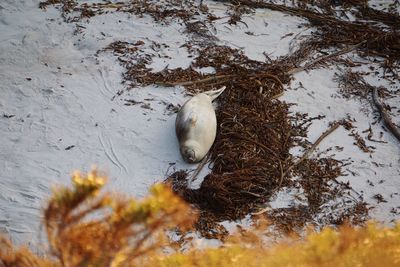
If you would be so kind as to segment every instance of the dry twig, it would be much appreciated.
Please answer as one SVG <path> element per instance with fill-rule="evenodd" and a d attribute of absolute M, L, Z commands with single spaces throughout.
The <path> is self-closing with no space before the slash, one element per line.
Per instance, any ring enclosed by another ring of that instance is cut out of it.
<path fill-rule="evenodd" d="M 192 183 L 194 181 L 195 181 L 198 175 L 204 167 L 208 160 L 209 159 L 210 151 L 209 151 L 197 167 L 190 179 Z"/>
<path fill-rule="evenodd" d="M 301 158 L 288 167 L 286 171 L 283 174 L 283 178 L 282 176 L 281 181 L 291 170 L 297 166 L 306 159 L 309 158 L 312 153 L 325 138 L 330 134 L 336 130 L 339 126 L 339 124 L 337 123 L 333 123 L 331 127 L 322 134 L 316 141 L 301 157 Z"/>
<path fill-rule="evenodd" d="M 387 113 L 382 103 L 380 102 L 378 94 L 378 89 L 375 87 L 373 87 L 372 94 L 373 103 L 378 110 L 382 118 L 387 129 L 400 141 L 400 131 L 398 127 L 393 123 L 390 117 Z"/>
<path fill-rule="evenodd" d="M 365 43 L 366 43 L 366 40 L 363 41 L 355 45 L 350 46 L 343 49 L 332 54 L 326 55 L 327 56 L 322 56 L 316 59 L 311 62 L 307 63 L 305 66 L 293 69 L 287 72 L 291 75 L 302 71 L 303 71 L 317 64 L 325 61 L 332 58 L 337 57 L 341 55 L 346 54 L 352 51 L 353 51 Z"/>
<path fill-rule="evenodd" d="M 216 81 L 224 78 L 228 78 L 234 76 L 232 75 L 219 75 L 215 76 L 209 77 L 203 79 L 192 81 L 188 81 L 170 82 L 155 82 L 156 85 L 167 86 L 165 87 L 180 86 L 187 86 L 204 83 L 207 83 L 211 81 Z"/>

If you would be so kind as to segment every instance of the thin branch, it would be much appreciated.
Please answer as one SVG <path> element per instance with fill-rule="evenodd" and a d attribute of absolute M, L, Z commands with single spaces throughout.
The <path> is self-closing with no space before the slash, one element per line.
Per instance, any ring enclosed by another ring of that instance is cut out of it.
<path fill-rule="evenodd" d="M 208 160 L 210 153 L 210 151 L 209 151 L 197 167 L 190 179 L 191 182 L 195 181 L 198 175 L 205 165 Z"/>
<path fill-rule="evenodd" d="M 284 177 L 294 168 L 306 159 L 309 158 L 312 153 L 323 140 L 330 134 L 336 130 L 339 126 L 339 124 L 338 123 L 334 123 L 330 128 L 323 133 L 309 149 L 305 152 L 301 158 L 288 167 L 286 171 L 284 172 L 283 177 Z"/>
<path fill-rule="evenodd" d="M 156 85 L 171 87 L 174 86 L 185 86 L 199 84 L 203 83 L 207 83 L 211 81 L 214 81 L 219 83 L 222 81 L 218 81 L 224 78 L 229 78 L 235 76 L 231 74 L 229 75 L 219 75 L 213 76 L 198 80 L 192 81 L 169 82 L 155 82 Z M 284 85 L 278 77 L 274 75 L 268 73 L 264 73 L 260 75 L 266 77 L 267 77 L 272 79 L 276 81 L 283 89 Z"/>
<path fill-rule="evenodd" d="M 292 69 L 293 70 L 288 71 L 288 74 L 291 75 L 305 70 L 317 64 L 318 63 L 322 62 L 331 58 L 337 57 L 341 55 L 346 54 L 356 49 L 366 42 L 366 40 L 363 41 L 355 45 L 350 46 L 343 49 L 334 53 L 324 56 L 322 56 L 318 58 L 313 61 L 306 64 L 305 66 Z"/>
<path fill-rule="evenodd" d="M 123 7 L 127 7 L 127 5 L 126 4 L 114 3 L 100 4 L 102 3 L 96 5 L 100 6 L 98 7 L 105 8 L 111 8 L 118 9 Z"/>
<path fill-rule="evenodd" d="M 260 75 L 255 75 L 258 76 L 262 76 L 270 78 L 276 81 L 280 85 L 283 90 L 284 86 L 284 85 L 279 78 L 275 75 L 273 75 L 269 73 L 263 73 Z"/>
<path fill-rule="evenodd" d="M 303 71 L 319 63 L 329 59 L 335 57 L 348 53 L 356 49 L 366 42 L 365 40 L 355 45 L 350 46 L 343 49 L 332 54 L 320 57 L 311 62 L 307 63 L 305 66 L 293 69 L 287 72 L 290 75 Z M 192 81 L 168 82 L 155 82 L 156 85 L 171 87 L 176 86 L 186 86 L 204 83 L 207 83 L 211 81 L 218 81 L 225 78 L 229 78 L 235 75 L 217 75 L 198 80 Z M 284 85 L 278 77 L 274 75 L 268 73 L 264 73 L 260 76 L 264 76 L 274 80 L 284 89 Z"/>
<path fill-rule="evenodd" d="M 282 96 L 283 96 L 284 92 L 283 91 L 271 97 L 271 100 L 277 99 L 278 98 Z"/>
<path fill-rule="evenodd" d="M 265 208 L 264 208 L 256 212 L 251 213 L 251 215 L 260 215 L 273 209 L 270 208 L 272 207 L 267 207 Z"/>
<path fill-rule="evenodd" d="M 267 151 L 271 153 L 276 159 L 280 159 L 280 157 L 271 149 L 265 145 L 257 141 L 240 135 L 235 133 L 229 133 L 232 134 L 236 137 L 243 140 L 254 143 L 256 145 L 257 145 Z"/>
<path fill-rule="evenodd" d="M 231 77 L 234 75 L 219 75 L 215 76 L 209 77 L 206 78 L 194 81 L 190 81 L 172 82 L 155 82 L 156 85 L 167 86 L 167 87 L 178 86 L 185 86 L 197 84 L 210 82 L 211 81 L 216 81 L 220 79 L 225 78 Z"/>
<path fill-rule="evenodd" d="M 283 162 L 279 161 L 280 173 L 281 175 L 279 184 L 278 188 L 280 188 L 282 184 L 285 174 L 283 171 L 283 168 L 282 163 Z"/>
<path fill-rule="evenodd" d="M 245 193 L 258 198 L 263 198 L 263 196 L 259 194 L 254 193 L 249 191 L 242 190 L 239 192 L 244 193 Z"/>
<path fill-rule="evenodd" d="M 390 117 L 387 113 L 382 103 L 380 102 L 378 94 L 377 89 L 376 87 L 373 87 L 372 94 L 373 103 L 378 110 L 382 118 L 387 129 L 400 141 L 400 131 L 398 127 L 393 123 Z"/>

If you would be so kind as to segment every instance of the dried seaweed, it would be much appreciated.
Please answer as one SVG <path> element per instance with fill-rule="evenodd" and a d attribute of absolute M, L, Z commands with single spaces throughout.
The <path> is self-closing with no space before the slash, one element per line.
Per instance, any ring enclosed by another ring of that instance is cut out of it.
<path fill-rule="evenodd" d="M 202 210 L 201 220 L 207 218 L 209 225 L 214 225 L 214 220 L 220 221 L 228 219 L 234 220 L 256 211 L 268 202 L 275 193 L 285 187 L 302 187 L 307 201 L 307 208 L 301 211 L 307 215 L 292 221 L 290 230 L 299 229 L 312 220 L 319 211 L 319 207 L 331 200 L 341 196 L 348 188 L 336 182 L 334 187 L 331 182 L 341 174 L 342 162 L 328 158 L 296 160 L 289 152 L 290 148 L 301 143 L 300 139 L 305 136 L 312 119 L 305 115 L 290 114 L 289 105 L 278 100 L 274 96 L 282 92 L 284 85 L 290 82 L 290 70 L 307 58 L 300 51 L 274 61 L 270 64 L 251 60 L 238 50 L 222 46 L 213 46 L 202 49 L 192 65 L 196 67 L 213 67 L 217 70 L 215 75 L 227 88 L 224 94 L 219 98 L 217 111 L 218 133 L 213 147 L 210 153 L 210 158 L 213 163 L 212 172 L 205 177 L 199 189 L 195 190 L 182 186 L 174 188 L 182 197 Z M 207 90 L 210 84 L 190 82 L 185 84 L 189 90 Z M 290 218 L 299 212 L 299 206 L 279 211 Z M 355 200 L 349 208 L 359 204 L 362 200 Z M 174 81 L 166 79 L 163 83 L 172 85 Z M 292 176 L 300 177 L 298 181 L 291 180 Z M 218 231 L 214 237 L 221 237 L 221 231 Z M 198 225 L 201 232 L 205 222 Z M 293 173 L 284 171 L 293 168 Z M 279 221 L 272 220 L 278 227 Z M 210 79 L 211 86 L 216 80 Z M 295 163 L 304 160 L 301 165 Z M 363 212 L 359 217 L 365 216 Z"/>
<path fill-rule="evenodd" d="M 383 119 L 385 125 L 387 129 L 391 132 L 393 136 L 397 138 L 398 141 L 400 141 L 400 128 L 397 127 L 392 121 L 390 117 L 387 113 L 385 109 L 383 104 L 380 102 L 378 94 L 378 90 L 375 86 L 372 91 L 372 96 L 373 102 L 378 111 L 379 111 L 380 115 Z"/>
<path fill-rule="evenodd" d="M 361 20 L 351 21 L 340 19 L 331 12 L 327 12 L 328 8 L 325 8 L 326 13 L 321 13 L 314 10 L 307 5 L 293 6 L 289 6 L 257 1 L 247 0 L 234 0 L 233 2 L 254 8 L 265 8 L 282 12 L 308 19 L 311 25 L 317 28 L 317 31 L 313 33 L 313 43 L 320 48 L 336 47 L 342 45 L 355 45 L 367 40 L 367 42 L 358 48 L 359 53 L 363 55 L 373 55 L 388 59 L 391 61 L 400 61 L 400 35 L 398 28 L 400 20 L 400 16 L 396 13 L 375 10 L 369 7 L 365 1 L 345 1 L 347 6 L 355 7 Z M 376 22 L 378 22 L 391 26 L 390 28 L 380 27 Z M 327 1 L 311 1 L 321 3 Z M 367 21 L 364 19 L 370 19 L 374 21 Z"/>
<path fill-rule="evenodd" d="M 217 118 L 218 122 L 218 133 L 210 155 L 210 160 L 213 164 L 211 173 L 205 177 L 198 190 L 189 189 L 185 172 L 180 171 L 171 175 L 167 180 L 174 185 L 174 190 L 186 200 L 199 208 L 201 213 L 197 228 L 205 237 L 223 238 L 227 232 L 218 222 L 228 219 L 233 220 L 242 218 L 247 214 L 258 211 L 277 192 L 283 188 L 299 187 L 303 189 L 308 208 L 294 207 L 281 210 L 282 216 L 295 217 L 300 211 L 303 215 L 295 220 L 288 219 L 292 224 L 285 224 L 291 231 L 299 229 L 315 218 L 320 211 L 319 207 L 331 200 L 343 196 L 343 191 L 350 191 L 347 187 L 337 183 L 331 184 L 341 173 L 342 162 L 328 158 L 304 159 L 302 166 L 296 165 L 297 160 L 288 151 L 293 147 L 300 144 L 306 146 L 302 140 L 306 135 L 308 127 L 313 119 L 303 114 L 290 114 L 289 109 L 290 105 L 275 98 L 283 92 L 283 87 L 291 82 L 291 73 L 307 60 L 310 54 L 314 52 L 314 46 L 307 43 L 291 54 L 268 63 L 251 60 L 239 50 L 224 46 L 212 45 L 197 49 L 197 56 L 194 60 L 192 66 L 186 69 L 166 69 L 160 72 L 153 72 L 145 66 L 150 62 L 142 64 L 137 63 L 143 54 L 132 45 L 122 44 L 124 56 L 118 55 L 121 51 L 121 44 L 113 45 L 106 49 L 116 53 L 127 70 L 123 78 L 132 85 L 143 85 L 154 84 L 170 86 L 183 84 L 189 92 L 196 93 L 223 85 L 227 87 L 225 92 L 218 100 Z M 194 70 L 202 67 L 213 67 L 216 73 L 212 75 L 203 75 Z M 349 210 L 363 201 L 356 200 L 347 205 Z M 275 225 L 282 228 L 281 220 L 270 219 Z M 333 57 L 323 57 L 325 63 Z M 292 176 L 300 177 L 298 181 L 293 181 Z M 367 214 L 359 213 L 359 220 Z M 293 167 L 293 172 L 284 172 Z M 135 60 L 121 60 L 127 57 Z M 344 207 L 340 218 L 346 212 Z M 316 63 L 308 66 L 315 67 Z"/>
<path fill-rule="evenodd" d="M 235 220 L 264 208 L 276 193 L 286 188 L 302 190 L 304 202 L 287 208 L 273 209 L 263 214 L 276 226 L 285 232 L 290 232 L 301 228 L 310 223 L 319 221 L 323 224 L 341 224 L 347 220 L 360 225 L 365 219 L 369 211 L 359 194 L 357 198 L 351 196 L 354 192 L 348 184 L 338 182 L 336 178 L 341 175 L 345 163 L 329 157 L 309 157 L 318 144 L 318 140 L 312 145 L 305 139 L 312 120 L 322 117 L 311 118 L 304 114 L 292 114 L 289 110 L 290 104 L 282 102 L 278 99 L 296 72 L 325 66 L 345 53 L 354 52 L 365 58 L 370 56 L 381 57 L 387 69 L 395 75 L 400 57 L 400 35 L 396 27 L 400 21 L 398 14 L 375 10 L 369 7 L 364 0 L 340 1 L 314 0 L 292 1 L 292 6 L 249 0 L 232 0 L 228 12 L 230 24 L 244 23 L 240 18 L 246 14 L 252 14 L 254 8 L 267 8 L 306 18 L 316 30 L 310 38 L 300 44 L 296 51 L 267 63 L 251 60 L 240 50 L 216 44 L 217 39 L 210 31 L 213 21 L 220 19 L 212 15 L 205 4 L 192 1 L 141 1 L 93 3 L 78 4 L 74 1 L 42 1 L 41 8 L 56 4 L 61 5 L 64 18 L 69 22 L 109 12 L 122 12 L 135 14 L 139 16 L 149 15 L 158 23 L 167 23 L 173 18 L 178 18 L 187 27 L 185 32 L 192 38 L 184 45 L 195 58 L 190 68 L 166 69 L 155 73 L 148 67 L 155 54 L 145 51 L 146 43 L 140 40 L 136 42 L 114 42 L 100 52 L 112 51 L 126 70 L 123 77 L 127 89 L 153 84 L 164 86 L 182 85 L 193 94 L 224 85 L 228 88 L 218 99 L 217 118 L 218 122 L 218 134 L 209 155 L 212 166 L 212 172 L 205 177 L 199 189 L 188 188 L 188 173 L 181 170 L 170 175 L 167 179 L 178 194 L 201 210 L 197 228 L 206 237 L 222 238 L 228 233 L 218 222 L 227 219 Z M 338 78 L 343 95 L 370 99 L 372 89 L 360 80 L 361 74 L 348 73 Z M 349 120 L 339 123 L 350 131 L 361 149 L 370 153 L 371 149 L 354 129 Z M 326 203 L 337 201 L 337 209 L 323 219 L 317 218 Z M 295 146 L 303 146 L 305 151 L 302 157 L 296 158 L 288 152 Z M 200 74 L 196 68 L 213 67 L 216 74 Z M 347 11 L 357 18 L 354 22 L 346 18 Z M 339 63 L 351 66 L 352 62 L 341 59 Z M 330 54 L 309 60 L 324 51 Z M 162 45 L 153 43 L 154 47 Z"/>
<path fill-rule="evenodd" d="M 378 93 L 378 89 L 381 89 L 382 94 L 388 94 L 388 90 L 384 87 L 378 88 L 369 84 L 365 81 L 360 73 L 348 71 L 345 73 L 337 76 L 336 80 L 338 81 L 341 90 L 341 94 L 345 97 L 356 97 L 361 100 L 365 100 L 372 103 L 378 111 L 380 116 L 383 120 L 386 127 L 391 133 L 394 137 L 400 140 L 400 129 L 393 123 L 384 106 L 379 99 Z M 371 152 L 371 147 L 367 147 L 364 141 L 359 134 L 353 131 L 351 135 L 355 137 L 356 141 L 356 145 L 360 147 L 364 152 Z"/>
<path fill-rule="evenodd" d="M 99 15 L 115 12 L 127 13 L 136 15 L 141 17 L 146 15 L 152 17 L 156 22 L 163 23 L 169 23 L 177 18 L 186 24 L 187 33 L 193 33 L 201 35 L 202 37 L 213 38 L 213 36 L 208 33 L 208 29 L 205 25 L 208 21 L 213 19 L 212 15 L 208 13 L 208 9 L 206 5 L 198 4 L 194 1 L 168 0 L 160 1 L 138 0 L 122 2 L 123 1 L 116 2 L 108 1 L 93 3 L 87 2 L 79 3 L 75 0 L 47 0 L 39 3 L 40 8 L 45 9 L 49 6 L 61 6 L 62 16 L 67 23 L 76 22 Z M 201 15 L 205 15 L 204 21 L 200 21 Z M 190 21 L 197 17 L 197 21 L 195 23 Z"/>

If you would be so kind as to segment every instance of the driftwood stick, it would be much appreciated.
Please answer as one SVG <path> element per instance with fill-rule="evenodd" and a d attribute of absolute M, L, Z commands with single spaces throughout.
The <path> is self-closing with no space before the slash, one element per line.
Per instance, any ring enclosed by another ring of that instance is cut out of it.
<path fill-rule="evenodd" d="M 284 85 L 279 78 L 275 75 L 268 73 L 261 73 L 263 74 L 254 75 L 257 76 L 261 76 L 273 79 L 274 80 L 280 85 L 283 90 L 284 86 Z"/>
<path fill-rule="evenodd" d="M 263 198 L 263 196 L 259 194 L 254 193 L 249 191 L 241 190 L 240 193 L 244 193 L 258 198 Z"/>
<path fill-rule="evenodd" d="M 218 76 L 213 76 L 198 80 L 192 81 L 171 82 L 155 82 L 156 85 L 167 86 L 167 87 L 178 86 L 184 86 L 197 84 L 210 82 L 211 81 L 216 81 L 220 79 L 231 77 L 234 75 L 216 75 Z"/>
<path fill-rule="evenodd" d="M 251 215 L 260 215 L 273 209 L 270 207 L 266 207 L 264 208 L 263 208 L 260 210 L 256 212 L 251 213 Z"/>
<path fill-rule="evenodd" d="M 103 8 L 116 8 L 116 9 L 128 6 L 125 4 L 113 3 L 109 3 L 107 4 L 97 4 Z"/>
<path fill-rule="evenodd" d="M 306 64 L 305 66 L 301 67 L 295 68 L 289 71 L 288 72 L 289 75 L 295 74 L 295 73 L 303 71 L 315 65 L 320 62 L 322 62 L 331 58 L 337 57 L 344 54 L 348 53 L 356 49 L 366 42 L 366 40 L 363 41 L 355 45 L 350 46 L 343 49 L 334 53 L 324 56 L 322 56 L 318 58 L 313 61 Z"/>
<path fill-rule="evenodd" d="M 329 59 L 335 57 L 348 53 L 356 49 L 360 46 L 366 42 L 365 39 L 364 41 L 336 52 L 329 55 L 323 56 L 318 58 L 313 61 L 306 64 L 305 66 L 292 69 L 287 72 L 290 75 L 303 71 L 313 66 L 318 63 Z M 156 85 L 171 87 L 176 86 L 185 86 L 204 83 L 207 83 L 211 81 L 217 81 L 225 78 L 229 78 L 235 75 L 216 75 L 218 76 L 213 76 L 198 80 L 192 81 L 168 82 L 155 82 Z M 266 77 L 267 77 L 272 79 L 276 81 L 283 89 L 284 85 L 278 77 L 269 73 L 265 73 L 260 75 Z"/>
<path fill-rule="evenodd" d="M 191 182 L 195 181 L 198 175 L 201 171 L 207 162 L 210 154 L 210 150 L 202 160 L 195 170 L 193 174 L 190 179 Z"/>
<path fill-rule="evenodd" d="M 322 134 L 316 141 L 301 157 L 301 158 L 288 167 L 281 178 L 281 180 L 294 168 L 306 159 L 309 158 L 312 153 L 323 140 L 330 134 L 336 130 L 339 126 L 339 124 L 337 123 L 333 123 L 331 127 Z"/>
<path fill-rule="evenodd" d="M 192 81 L 169 82 L 155 82 L 156 85 L 171 87 L 174 86 L 184 86 L 197 84 L 206 83 L 211 81 L 220 82 L 219 80 L 220 80 L 224 78 L 229 78 L 235 76 L 233 75 L 216 75 L 218 76 L 213 76 L 198 80 Z M 267 77 L 272 79 L 276 81 L 283 89 L 284 85 L 277 76 L 271 74 L 265 73 L 260 75 L 266 77 Z"/>
<path fill-rule="evenodd" d="M 280 188 L 282 184 L 285 174 L 284 175 L 282 164 L 280 160 L 279 162 L 280 172 L 281 176 L 278 188 Z"/>
<path fill-rule="evenodd" d="M 271 100 L 277 99 L 277 98 L 281 97 L 284 93 L 285 92 L 281 92 L 271 97 Z"/>
<path fill-rule="evenodd" d="M 263 75 L 266 77 L 268 77 L 273 79 L 278 82 L 282 89 L 284 88 L 284 85 L 278 77 L 274 75 L 266 73 L 266 74 Z"/>
<path fill-rule="evenodd" d="M 384 124 L 389 131 L 400 141 L 400 131 L 398 127 L 393 123 L 390 117 L 387 113 L 385 109 L 383 104 L 380 102 L 378 94 L 378 89 L 375 87 L 373 87 L 372 92 L 372 96 L 373 102 L 375 106 L 378 110 L 384 122 Z"/>

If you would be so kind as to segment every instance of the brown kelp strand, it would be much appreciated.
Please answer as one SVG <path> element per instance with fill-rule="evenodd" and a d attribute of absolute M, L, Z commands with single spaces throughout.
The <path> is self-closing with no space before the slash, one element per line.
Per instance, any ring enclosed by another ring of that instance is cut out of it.
<path fill-rule="evenodd" d="M 312 121 L 323 117 L 310 118 L 307 114 L 294 114 L 290 112 L 290 103 L 281 102 L 279 98 L 289 86 L 294 73 L 329 66 L 333 63 L 350 68 L 358 64 L 343 55 L 349 53 L 356 54 L 367 62 L 379 63 L 385 70 L 385 79 L 398 79 L 400 52 L 399 14 L 394 11 L 395 4 L 389 6 L 387 10 L 378 10 L 369 6 L 366 0 L 339 1 L 311 0 L 292 1 L 288 4 L 245 0 L 223 1 L 227 6 L 226 17 L 216 17 L 204 3 L 192 1 L 165 1 L 165 5 L 154 1 L 132 1 L 113 3 L 80 3 L 59 0 L 42 2 L 41 7 L 57 4 L 68 22 L 77 21 L 110 12 L 132 13 L 138 16 L 149 16 L 159 23 L 170 23 L 174 18 L 183 25 L 188 39 L 180 48 L 186 48 L 193 60 L 190 67 L 154 71 L 148 67 L 161 50 L 169 46 L 164 43 L 157 43 L 150 40 L 116 41 L 98 53 L 112 52 L 124 68 L 123 80 L 127 90 L 147 85 L 170 86 L 183 86 L 190 95 L 224 86 L 228 89 L 217 100 L 218 133 L 214 144 L 208 156 L 211 172 L 206 176 L 198 189 L 188 188 L 188 181 L 194 175 L 183 170 L 170 174 L 168 179 L 177 193 L 200 210 L 197 228 L 206 237 L 223 238 L 228 232 L 218 223 L 227 219 L 239 219 L 248 214 L 255 214 L 267 217 L 278 229 L 288 232 L 302 228 L 310 223 L 317 223 L 321 225 L 340 224 L 347 221 L 360 225 L 368 216 L 368 209 L 361 196 L 346 183 L 339 182 L 336 178 L 345 174 L 341 171 L 348 162 L 336 160 L 322 153 L 315 157 L 311 156 L 321 140 L 340 127 L 345 128 L 354 139 L 354 144 L 366 153 L 374 153 L 374 148 L 366 145 L 365 141 L 352 125 L 352 117 L 333 123 L 326 129 L 321 129 L 321 136 L 313 143 L 305 138 Z M 312 31 L 297 47 L 285 55 L 272 61 L 266 54 L 266 62 L 251 60 L 240 50 L 217 44 L 218 38 L 213 32 L 213 22 L 226 18 L 228 24 L 242 24 L 247 27 L 241 16 L 251 15 L 259 8 L 278 11 L 306 19 Z M 378 89 L 360 81 L 364 73 L 347 73 L 338 75 L 340 94 L 345 97 L 360 97 L 374 104 L 386 125 L 390 125 L 390 117 L 378 98 L 390 95 L 388 90 Z M 273 209 L 268 207 L 268 201 L 279 192 L 295 193 L 299 203 L 290 207 Z M 196 70 L 211 66 L 216 72 L 207 75 Z M 289 152 L 293 147 L 300 147 L 304 150 L 296 157 Z M 375 140 L 371 133 L 367 139 Z M 117 91 L 116 97 L 124 93 Z"/>

